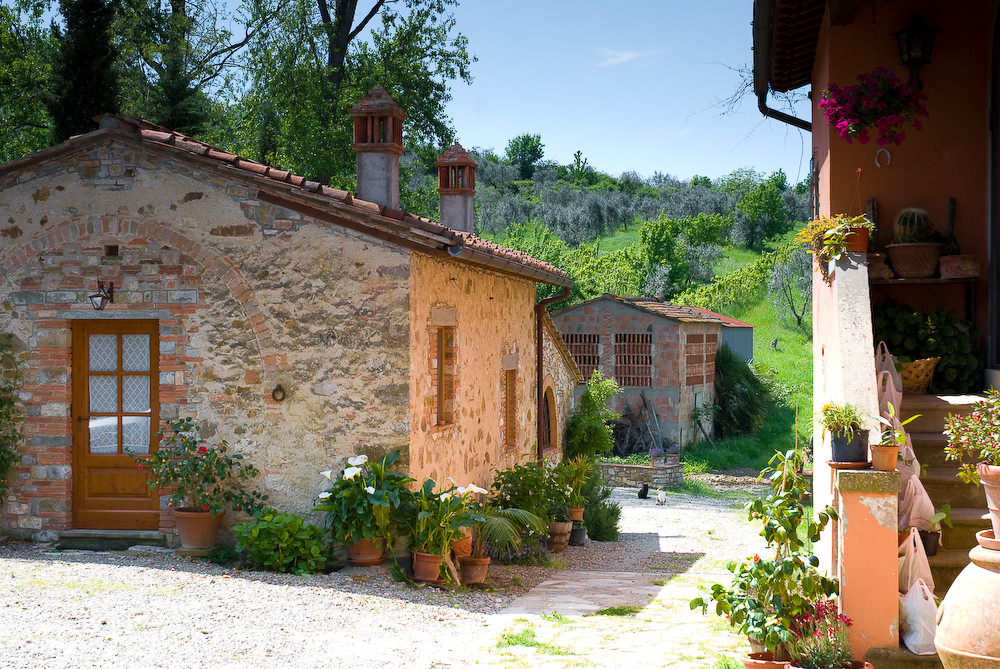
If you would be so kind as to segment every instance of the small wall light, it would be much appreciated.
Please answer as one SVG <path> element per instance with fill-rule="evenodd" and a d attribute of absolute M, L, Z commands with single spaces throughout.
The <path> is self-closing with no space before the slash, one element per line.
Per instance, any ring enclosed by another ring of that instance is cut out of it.
<path fill-rule="evenodd" d="M 108 285 L 106 286 L 100 282 L 98 284 L 98 292 L 89 296 L 88 297 L 94 309 L 98 311 L 104 310 L 105 306 L 110 302 L 113 302 L 113 297 L 114 293 L 113 282 L 109 281 Z"/>
<path fill-rule="evenodd" d="M 930 63 L 934 37 L 938 29 L 925 24 L 920 15 L 914 14 L 911 18 L 908 26 L 894 34 L 897 40 L 900 56 L 901 64 L 910 68 L 910 81 L 918 90 L 922 89 L 922 82 L 919 76 L 919 68 L 923 65 Z"/>

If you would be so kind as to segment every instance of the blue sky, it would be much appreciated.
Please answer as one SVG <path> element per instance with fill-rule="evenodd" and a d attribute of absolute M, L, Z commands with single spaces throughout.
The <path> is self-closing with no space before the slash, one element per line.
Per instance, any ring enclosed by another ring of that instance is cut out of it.
<path fill-rule="evenodd" d="M 751 93 L 736 112 L 723 115 L 718 103 L 734 93 L 741 77 L 731 69 L 750 65 L 752 0 L 620 0 L 600 3 L 593 0 L 463 0 L 454 11 L 458 30 L 469 38 L 470 51 L 480 59 L 472 66 L 473 84 L 453 83 L 449 110 L 462 146 L 490 148 L 502 154 L 510 138 L 523 133 L 540 134 L 547 159 L 570 164 L 578 149 L 594 168 L 615 175 L 630 169 L 648 177 L 658 170 L 687 180 L 696 173 L 714 178 L 746 166 L 768 173 L 783 168 L 791 183 L 803 179 L 808 172 L 809 134 L 762 116 Z M 808 114 L 808 105 L 798 111 L 799 116 Z"/>

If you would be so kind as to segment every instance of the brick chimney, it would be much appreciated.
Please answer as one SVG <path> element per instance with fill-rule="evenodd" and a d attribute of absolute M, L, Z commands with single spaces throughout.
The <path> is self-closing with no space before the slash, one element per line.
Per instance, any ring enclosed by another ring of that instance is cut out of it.
<path fill-rule="evenodd" d="M 475 191 L 475 172 L 477 165 L 463 148 L 456 141 L 435 163 L 439 170 L 440 223 L 455 230 L 473 233 L 473 202 Z"/>
<path fill-rule="evenodd" d="M 399 210 L 399 158 L 403 151 L 402 136 L 402 124 L 407 115 L 381 86 L 376 85 L 348 111 L 354 122 L 352 149 L 357 153 L 357 198 Z"/>

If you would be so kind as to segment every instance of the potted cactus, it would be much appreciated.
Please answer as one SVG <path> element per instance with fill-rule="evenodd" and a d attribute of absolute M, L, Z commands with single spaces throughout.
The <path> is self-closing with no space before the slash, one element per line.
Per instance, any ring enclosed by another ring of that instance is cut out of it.
<path fill-rule="evenodd" d="M 932 277 L 937 269 L 939 257 L 944 246 L 939 235 L 934 229 L 926 211 L 916 208 L 906 208 L 898 213 L 893 229 L 892 242 L 885 247 L 893 270 L 897 277 L 907 279 L 918 279 Z"/>

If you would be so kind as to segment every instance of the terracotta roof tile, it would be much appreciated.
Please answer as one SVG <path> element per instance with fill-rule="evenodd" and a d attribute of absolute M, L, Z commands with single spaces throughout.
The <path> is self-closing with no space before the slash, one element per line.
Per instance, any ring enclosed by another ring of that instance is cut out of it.
<path fill-rule="evenodd" d="M 704 314 L 716 317 L 722 320 L 728 327 L 745 327 L 754 328 L 755 326 L 737 319 L 720 314 L 701 307 L 690 306 L 688 308 L 696 310 Z"/>
<path fill-rule="evenodd" d="M 608 292 L 590 301 L 605 299 L 611 299 L 623 304 L 660 316 L 683 322 L 691 322 L 712 323 L 721 325 L 725 324 L 724 317 L 710 312 L 706 312 L 684 305 L 679 305 L 664 301 L 662 297 L 621 297 Z"/>
<path fill-rule="evenodd" d="M 572 285 L 565 272 L 524 252 L 504 247 L 466 232 L 457 231 L 430 220 L 401 211 L 388 209 L 373 203 L 357 199 L 349 192 L 329 187 L 296 175 L 249 160 L 136 117 L 118 115 L 123 125 L 133 130 L 118 130 L 127 134 L 137 134 L 144 141 L 201 156 L 267 180 L 291 185 L 339 204 L 349 206 L 363 214 L 396 221 L 395 225 L 406 226 L 399 234 L 408 234 L 410 226 L 454 242 L 446 247 L 458 258 L 462 253 L 487 257 L 484 261 L 481 257 L 475 262 L 504 271 L 559 285 Z M 398 106 L 381 87 L 377 86 L 357 104 L 368 110 L 381 110 L 380 105 Z M 463 156 L 475 164 L 457 142 L 443 156 L 462 160 Z"/>
<path fill-rule="evenodd" d="M 376 85 L 354 105 L 350 108 L 349 113 L 353 115 L 359 115 L 380 112 L 393 112 L 397 115 L 401 113 L 405 119 L 405 114 L 401 108 L 382 86 Z"/>

